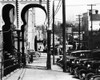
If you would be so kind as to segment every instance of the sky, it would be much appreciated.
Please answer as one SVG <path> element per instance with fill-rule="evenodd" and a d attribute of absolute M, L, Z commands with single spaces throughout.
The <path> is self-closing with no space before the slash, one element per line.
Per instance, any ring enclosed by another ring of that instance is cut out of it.
<path fill-rule="evenodd" d="M 67 19 L 69 20 L 75 20 L 77 16 L 75 15 L 81 15 L 86 12 L 90 9 L 91 9 L 91 6 L 89 6 L 87 5 L 94 4 L 96 5 L 94 7 L 93 5 L 93 9 L 100 9 L 100 0 L 73 0 L 75 1 L 71 0 L 66 0 L 66 9 Z M 69 6 L 68 7 L 68 5 L 69 5 Z M 72 19 L 70 19 L 70 18 L 71 18 Z"/>
<path fill-rule="evenodd" d="M 66 7 L 65 5 L 66 11 L 66 21 L 77 21 L 75 20 L 79 17 L 76 15 L 82 15 L 82 14 L 87 12 L 91 7 L 86 5 L 91 4 L 96 4 L 96 6 L 93 6 L 93 9 L 98 9 L 100 14 L 100 0 L 65 0 L 66 2 Z M 46 17 L 46 16 L 43 10 L 42 10 L 38 8 L 35 10 L 36 12 L 35 16 L 36 14 L 35 20 L 36 18 L 36 25 L 43 25 L 45 21 Z M 62 22 L 62 5 L 57 13 L 56 12 L 55 18 L 55 22 L 59 22 L 58 21 Z M 55 2 L 54 6 L 55 4 L 55 12 L 57 7 L 57 6 L 59 2 L 60 1 L 62 2 L 62 0 L 55 0 L 50 0 L 50 17 L 52 17 L 52 7 L 53 3 L 52 5 L 53 1 Z M 44 7 L 44 4 L 43 5 Z M 45 5 L 46 7 L 46 4 Z"/>
<path fill-rule="evenodd" d="M 66 10 L 66 21 L 76 21 L 78 17 L 77 15 L 81 15 L 86 12 L 90 9 L 91 9 L 91 6 L 87 6 L 90 4 L 95 4 L 95 6 L 93 6 L 93 9 L 98 9 L 100 14 L 100 0 L 65 0 L 66 2 L 66 8 L 65 6 Z M 45 21 L 45 17 L 46 19 L 45 14 L 42 10 L 38 9 L 37 11 L 36 9 L 36 24 L 38 25 L 42 25 Z M 55 21 L 57 22 L 58 21 L 62 22 L 62 6 L 61 6 L 55 17 Z M 53 0 L 50 0 L 50 16 L 51 14 L 50 18 L 52 15 L 52 4 Z M 54 0 L 55 2 L 55 11 L 57 6 L 57 5 L 59 1 L 60 0 Z"/>

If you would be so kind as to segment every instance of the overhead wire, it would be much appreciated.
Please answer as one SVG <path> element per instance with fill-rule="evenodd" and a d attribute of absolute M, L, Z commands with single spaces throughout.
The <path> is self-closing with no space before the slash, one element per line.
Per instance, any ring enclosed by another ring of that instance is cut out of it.
<path fill-rule="evenodd" d="M 56 16 L 56 15 L 60 9 L 61 7 L 62 2 L 61 1 L 63 0 L 59 0 L 58 4 L 55 11 L 54 16 Z M 53 20 L 52 19 L 51 17 L 51 22 L 50 22 L 51 24 Z"/>
<path fill-rule="evenodd" d="M 55 15 L 59 10 L 59 9 L 61 6 L 61 0 L 59 0 L 57 7 L 56 6 Z"/>
<path fill-rule="evenodd" d="M 57 14 L 61 6 L 60 1 L 62 0 L 59 0 L 57 7 L 55 11 L 55 16 Z M 87 4 L 78 4 L 76 5 L 66 5 L 67 7 L 71 7 L 74 6 L 72 7 L 79 6 L 87 6 Z M 92 4 L 100 5 L 100 3 L 94 3 Z M 53 19 L 49 20 L 52 21 L 52 20 Z M 59 6 L 59 4 L 60 4 L 60 5 Z"/>
<path fill-rule="evenodd" d="M 55 11 L 57 11 L 60 3 L 62 1 L 60 0 L 59 1 Z M 52 18 L 52 15 L 51 16 Z"/>
<path fill-rule="evenodd" d="M 54 17 L 56 14 L 57 14 L 61 6 L 61 0 L 59 0 L 59 1 L 56 8 L 55 13 Z M 52 22 L 52 18 L 51 17 L 50 20 L 50 24 Z M 45 21 L 44 25 L 47 25 L 46 20 Z M 52 15 L 50 16 L 52 17 Z"/>
<path fill-rule="evenodd" d="M 70 5 L 64 5 L 68 7 L 77 6 L 87 6 L 89 4 L 93 4 L 100 5 L 100 3 L 85 3 L 87 4 L 82 4 Z"/>

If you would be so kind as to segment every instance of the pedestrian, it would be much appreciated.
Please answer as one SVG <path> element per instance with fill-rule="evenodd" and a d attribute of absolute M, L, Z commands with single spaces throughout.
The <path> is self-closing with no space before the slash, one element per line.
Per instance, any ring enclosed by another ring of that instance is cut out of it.
<path fill-rule="evenodd" d="M 62 55 L 63 51 L 62 53 L 62 48 L 59 49 L 60 55 Z"/>
<path fill-rule="evenodd" d="M 32 64 L 33 60 L 33 56 L 34 55 L 30 54 L 30 61 Z"/>

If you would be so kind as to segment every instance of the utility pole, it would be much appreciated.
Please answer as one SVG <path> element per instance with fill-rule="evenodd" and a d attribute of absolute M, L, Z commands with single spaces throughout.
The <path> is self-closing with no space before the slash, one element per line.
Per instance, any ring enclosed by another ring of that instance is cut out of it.
<path fill-rule="evenodd" d="M 54 12 L 54 0 L 53 2 L 53 29 L 52 27 L 53 31 L 53 64 L 55 64 L 55 43 L 54 30 L 54 25 L 55 21 Z"/>
<path fill-rule="evenodd" d="M 24 27 L 21 28 L 22 36 L 22 55 L 21 59 L 22 59 L 23 66 L 26 66 L 26 61 L 25 54 L 24 49 L 25 51 L 25 47 L 24 40 L 25 42 L 24 37 L 24 29 L 25 31 Z"/>
<path fill-rule="evenodd" d="M 93 21 L 92 17 L 93 13 L 92 14 L 93 10 L 93 6 L 97 6 L 94 4 L 90 4 L 87 6 L 91 6 L 91 9 L 89 13 L 90 15 L 91 24 L 91 28 L 90 41 L 91 41 L 89 46 L 90 46 L 91 51 L 93 48 Z"/>
<path fill-rule="evenodd" d="M 66 18 L 66 13 L 65 9 L 66 11 L 65 6 L 65 0 L 62 0 L 62 12 L 63 24 L 63 72 L 66 72 L 66 37 L 65 30 Z"/>
<path fill-rule="evenodd" d="M 47 0 L 47 10 L 48 20 L 48 24 L 47 37 L 47 68 L 48 70 L 51 69 L 51 53 L 50 48 L 51 44 L 50 46 L 51 42 L 51 30 L 49 30 L 50 26 L 50 6 L 49 2 L 51 1 Z"/>
<path fill-rule="evenodd" d="M 77 15 L 79 19 L 79 45 L 78 49 L 80 50 L 80 23 L 81 15 Z"/>
<path fill-rule="evenodd" d="M 21 60 L 20 62 L 20 54 L 21 56 L 20 51 L 20 30 L 17 30 L 17 34 L 18 38 L 17 37 L 18 41 L 17 45 L 18 47 L 18 53 L 19 61 L 18 61 L 20 65 Z"/>

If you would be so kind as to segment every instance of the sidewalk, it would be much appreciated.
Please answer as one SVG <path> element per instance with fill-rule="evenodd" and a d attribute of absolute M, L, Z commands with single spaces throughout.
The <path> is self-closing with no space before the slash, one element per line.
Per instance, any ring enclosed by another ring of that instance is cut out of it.
<path fill-rule="evenodd" d="M 54 65 L 51 63 L 52 70 L 51 68 L 51 70 L 47 70 L 46 67 L 46 55 L 44 52 L 39 59 L 35 59 L 32 64 L 29 64 L 25 67 L 27 68 L 22 69 L 19 69 L 14 72 L 11 72 L 13 73 L 8 76 L 2 79 L 5 80 L 72 80 L 71 78 L 73 77 L 70 75 L 67 74 L 69 73 L 64 73 L 60 67 L 56 65 Z M 51 62 L 54 62 L 52 60 L 52 56 L 51 58 Z M 76 79 L 72 79 L 74 80 L 76 80 Z"/>

